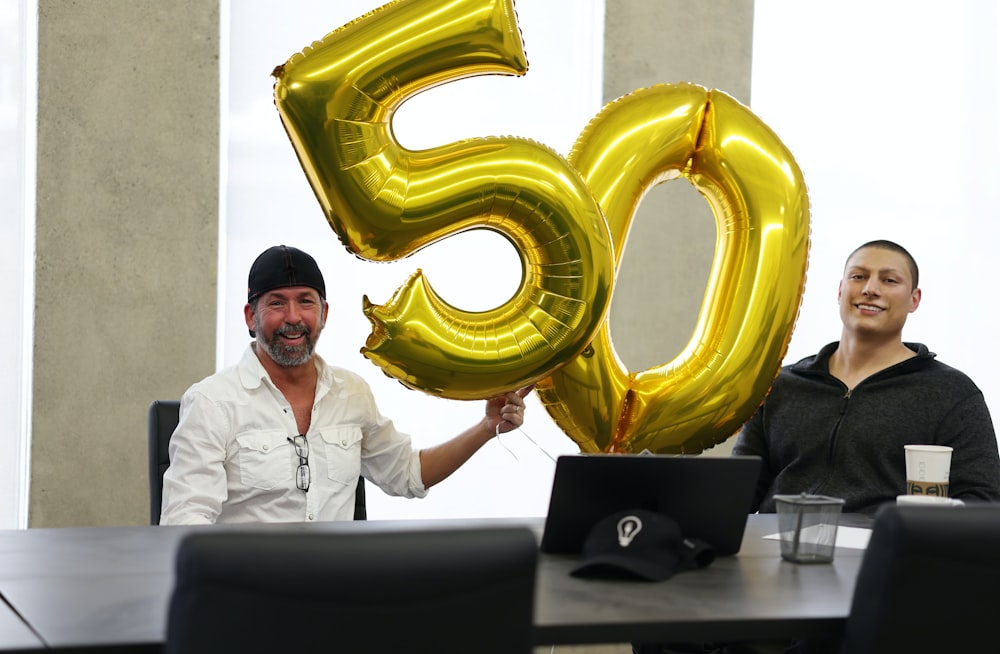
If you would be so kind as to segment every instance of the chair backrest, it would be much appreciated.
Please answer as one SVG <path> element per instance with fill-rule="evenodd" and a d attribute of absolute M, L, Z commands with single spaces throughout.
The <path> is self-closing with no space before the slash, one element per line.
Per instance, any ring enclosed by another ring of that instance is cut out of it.
<path fill-rule="evenodd" d="M 456 652 L 531 654 L 535 575 L 538 549 L 534 533 L 526 527 L 432 528 L 419 531 L 356 523 L 336 530 L 207 530 L 192 532 L 181 541 L 176 559 L 175 586 L 170 600 L 165 651 L 170 654 L 313 652 L 403 652 L 446 654 Z"/>
<path fill-rule="evenodd" d="M 858 576 L 845 633 L 845 653 L 904 652 L 911 654 L 953 652 L 995 651 L 1000 647 L 995 620 L 1000 613 L 1000 504 L 984 504 L 961 507 L 905 506 L 886 504 L 876 515 L 871 538 Z"/>
<path fill-rule="evenodd" d="M 150 505 L 150 525 L 158 525 L 160 519 L 162 494 L 163 476 L 169 465 L 169 456 L 168 449 L 169 441 L 179 421 L 179 401 L 173 400 L 154 400 L 149 407 L 147 415 L 148 459 L 148 474 Z"/>
<path fill-rule="evenodd" d="M 163 476 L 169 465 L 169 454 L 168 449 L 169 441 L 179 421 L 179 410 L 180 402 L 176 400 L 155 400 L 149 405 L 147 417 L 148 459 L 148 472 L 150 507 L 150 525 L 159 525 L 161 511 Z M 356 490 L 354 520 L 363 520 L 367 519 L 365 488 L 364 478 L 359 478 Z"/>

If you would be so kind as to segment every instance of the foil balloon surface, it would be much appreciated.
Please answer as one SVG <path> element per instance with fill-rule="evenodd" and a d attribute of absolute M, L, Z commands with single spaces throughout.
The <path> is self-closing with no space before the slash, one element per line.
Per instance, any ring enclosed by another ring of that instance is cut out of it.
<path fill-rule="evenodd" d="M 606 324 L 589 349 L 537 385 L 538 395 L 557 424 L 586 452 L 698 453 L 731 437 L 759 406 L 780 369 L 802 300 L 809 246 L 809 204 L 803 177 L 794 159 L 775 134 L 747 108 L 725 93 L 689 83 L 642 88 L 607 105 L 582 132 L 568 157 L 598 199 L 611 229 L 618 264 L 624 252 L 628 231 L 643 195 L 660 182 L 682 178 L 693 184 L 711 206 L 716 220 L 717 242 L 709 281 L 695 331 L 684 350 L 673 360 L 639 372 L 628 371 L 618 358 Z M 647 301 L 659 301 L 652 288 Z"/>

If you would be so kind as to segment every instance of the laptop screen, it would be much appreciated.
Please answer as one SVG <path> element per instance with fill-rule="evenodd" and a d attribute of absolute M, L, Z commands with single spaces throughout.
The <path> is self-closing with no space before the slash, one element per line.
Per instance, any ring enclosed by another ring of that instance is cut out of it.
<path fill-rule="evenodd" d="M 701 539 L 713 546 L 721 556 L 739 552 L 761 465 L 761 458 L 754 456 L 714 457 L 683 455 L 616 454 L 561 455 L 557 461 L 550 500 L 540 550 L 551 553 L 579 553 L 591 527 L 602 518 L 619 511 L 638 508 L 650 510 L 670 517 L 677 522 L 684 537 Z"/>

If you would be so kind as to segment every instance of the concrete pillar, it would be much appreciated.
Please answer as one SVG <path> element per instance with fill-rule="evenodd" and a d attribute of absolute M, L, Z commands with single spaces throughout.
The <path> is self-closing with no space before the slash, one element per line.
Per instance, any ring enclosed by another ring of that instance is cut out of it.
<path fill-rule="evenodd" d="M 146 408 L 153 398 L 176 398 L 192 381 L 214 371 L 218 242 L 219 134 L 219 4 L 217 0 L 39 0 L 38 31 L 37 223 L 31 464 L 29 527 L 147 523 Z"/>
<path fill-rule="evenodd" d="M 674 179 L 651 190 L 639 206 L 618 271 L 609 322 L 616 352 L 630 370 L 639 371 L 671 361 L 681 352 L 693 334 L 704 295 L 714 252 L 716 236 L 715 222 L 710 207 L 694 187 L 682 179 Z M 609 102 L 636 89 L 663 83 L 691 82 L 723 91 L 749 106 L 753 26 L 753 0 L 722 0 L 706 3 L 677 0 L 606 0 L 604 75 L 604 101 Z M 706 451 L 712 455 L 729 455 L 733 439 Z"/>

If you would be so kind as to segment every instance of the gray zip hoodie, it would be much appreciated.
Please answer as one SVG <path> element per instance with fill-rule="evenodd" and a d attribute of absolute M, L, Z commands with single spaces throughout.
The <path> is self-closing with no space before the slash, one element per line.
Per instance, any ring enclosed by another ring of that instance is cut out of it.
<path fill-rule="evenodd" d="M 816 493 L 843 498 L 845 513 L 874 514 L 878 506 L 905 492 L 904 444 L 948 445 L 954 448 L 949 484 L 950 496 L 967 501 L 1000 501 L 1000 458 L 993 423 L 980 389 L 963 373 L 940 362 L 924 344 L 906 343 L 918 355 L 868 377 L 851 390 L 829 373 L 828 360 L 839 344 L 835 341 L 814 355 L 782 369 L 764 402 L 739 433 L 733 454 L 762 456 L 764 462 L 752 511 L 775 512 L 774 494 Z"/>

